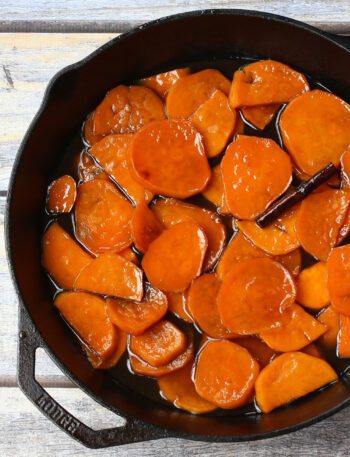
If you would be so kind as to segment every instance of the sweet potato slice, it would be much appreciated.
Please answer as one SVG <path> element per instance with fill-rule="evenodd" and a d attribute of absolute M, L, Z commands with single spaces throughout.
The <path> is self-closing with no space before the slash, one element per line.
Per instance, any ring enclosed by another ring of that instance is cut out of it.
<path fill-rule="evenodd" d="M 337 239 L 336 244 L 337 245 L 343 242 L 350 234 L 350 207 L 349 207 L 346 214 L 345 218 L 341 227 L 339 231 Z"/>
<path fill-rule="evenodd" d="M 235 342 L 243 347 L 247 349 L 254 358 L 259 364 L 260 368 L 264 368 L 267 365 L 277 356 L 277 352 L 272 349 L 264 342 L 259 338 L 255 336 L 245 336 L 240 338 Z"/>
<path fill-rule="evenodd" d="M 316 173 L 331 162 L 338 166 L 342 155 L 350 143 L 350 106 L 335 95 L 325 91 L 313 90 L 294 99 L 281 114 L 279 126 L 284 144 L 299 169 L 307 174 L 312 175 Z"/>
<path fill-rule="evenodd" d="M 305 306 L 312 309 L 321 309 L 330 303 L 328 288 L 327 269 L 327 264 L 324 262 L 318 262 L 310 267 L 303 270 L 296 280 L 297 292 L 296 301 Z"/>
<path fill-rule="evenodd" d="M 152 207 L 153 211 L 165 227 L 169 228 L 181 222 L 195 222 L 202 228 L 207 238 L 208 243 L 208 247 L 203 266 L 204 271 L 210 270 L 215 264 L 222 252 L 226 239 L 226 233 L 225 228 L 219 216 L 210 211 L 191 204 L 172 199 L 159 199 Z"/>
<path fill-rule="evenodd" d="M 75 281 L 74 288 L 91 292 L 98 294 L 118 297 L 127 299 L 141 301 L 143 293 L 142 270 L 133 263 L 127 260 L 123 257 L 114 253 L 104 253 L 95 259 L 82 269 Z"/>
<path fill-rule="evenodd" d="M 165 118 L 164 106 L 162 101 L 151 89 L 141 86 L 129 86 L 119 85 L 108 92 L 103 100 L 95 111 L 93 119 L 93 131 L 95 135 L 106 135 L 112 133 L 120 134 L 129 133 L 134 133 L 149 123 L 154 121 L 158 121 Z"/>
<path fill-rule="evenodd" d="M 155 367 L 130 354 L 129 363 L 129 367 L 132 372 L 139 375 L 146 376 L 154 378 L 159 378 L 170 373 L 180 369 L 193 361 L 194 355 L 193 345 L 194 344 L 190 343 L 186 350 L 172 361 L 169 364 L 157 367 Z"/>
<path fill-rule="evenodd" d="M 101 167 L 97 165 L 91 156 L 85 151 L 83 151 L 80 156 L 80 159 L 78 165 L 78 174 L 80 182 L 85 182 L 90 181 L 96 179 L 102 179 L 110 182 L 109 176 L 105 173 Z"/>
<path fill-rule="evenodd" d="M 55 297 L 54 304 L 57 307 L 64 318 L 84 342 L 102 361 L 106 361 L 113 353 L 117 346 L 117 332 L 110 320 L 106 312 L 104 300 L 96 296 L 82 292 L 62 292 Z"/>
<path fill-rule="evenodd" d="M 104 361 L 98 356 L 90 350 L 86 350 L 89 361 L 95 369 L 108 369 L 114 367 L 119 361 L 126 351 L 127 349 L 127 345 L 128 335 L 120 330 L 115 329 L 117 330 L 117 346 L 110 357 Z"/>
<path fill-rule="evenodd" d="M 81 184 L 78 188 L 78 192 L 75 209 L 76 236 L 89 250 L 97 254 L 106 251 L 120 251 L 128 247 L 132 242 L 131 226 L 130 221 L 133 215 L 134 209 L 130 202 L 123 196 L 113 184 L 104 180 L 97 179 Z"/>
<path fill-rule="evenodd" d="M 236 123 L 236 111 L 230 108 L 226 95 L 222 91 L 215 90 L 212 94 L 209 99 L 204 102 L 195 112 L 191 118 L 193 124 L 203 137 L 203 141 L 206 153 L 208 157 L 215 157 L 223 151 L 229 140 L 233 135 Z"/>
<path fill-rule="evenodd" d="M 144 200 L 148 201 L 153 198 L 153 194 L 140 185 L 131 175 L 128 167 L 127 152 L 129 146 L 133 138 L 133 134 L 117 134 L 115 135 L 109 135 L 97 143 L 90 149 L 90 153 L 105 171 L 109 175 L 112 177 L 132 201 L 136 205 Z"/>
<path fill-rule="evenodd" d="M 48 213 L 69 213 L 72 209 L 74 205 L 76 197 L 76 182 L 72 177 L 68 175 L 64 175 L 59 178 L 51 183 L 48 188 L 46 206 Z"/>
<path fill-rule="evenodd" d="M 339 232 L 342 226 L 348 210 L 350 202 L 350 194 L 340 190 L 330 190 L 320 193 L 312 194 L 302 201 L 299 213 L 297 217 L 296 228 L 298 238 L 303 248 L 317 259 L 326 261 L 332 249 L 336 244 Z"/>
<path fill-rule="evenodd" d="M 336 309 L 331 305 L 325 309 L 320 312 L 317 317 L 320 322 L 327 326 L 327 331 L 321 336 L 320 340 L 320 344 L 328 349 L 335 350 L 337 343 L 337 339 L 340 327 L 340 316 Z"/>
<path fill-rule="evenodd" d="M 227 148 L 221 164 L 226 203 L 231 213 L 237 218 L 251 220 L 255 218 L 262 212 L 289 187 L 292 179 L 292 166 L 289 156 L 271 139 L 240 135 Z"/>
<path fill-rule="evenodd" d="M 301 352 L 290 352 L 279 356 L 262 370 L 255 383 L 256 399 L 257 406 L 260 408 L 262 412 L 267 413 L 278 407 L 291 402 L 332 382 L 337 380 L 337 375 L 330 365 L 325 361 L 319 358 L 308 355 Z"/>
<path fill-rule="evenodd" d="M 224 278 L 218 296 L 218 308 L 222 323 L 227 328 L 233 332 L 244 335 L 259 333 L 280 326 L 283 318 L 282 312 L 294 303 L 296 294 L 295 285 L 289 272 L 280 264 L 268 258 L 255 258 L 257 259 L 242 260 L 233 265 L 230 271 Z"/>
<path fill-rule="evenodd" d="M 139 265 L 139 260 L 135 252 L 129 247 L 130 248 L 127 248 L 122 251 L 118 252 L 118 256 L 119 255 L 132 262 L 136 265 Z"/>
<path fill-rule="evenodd" d="M 115 325 L 128 334 L 138 335 L 142 333 L 161 319 L 167 313 L 167 299 L 164 293 L 150 286 L 148 286 L 145 291 L 145 295 L 142 301 L 140 302 L 129 301 L 120 299 L 107 299 L 107 311 L 111 320 Z"/>
<path fill-rule="evenodd" d="M 219 213 L 224 214 L 230 213 L 226 205 L 225 201 L 224 188 L 222 178 L 221 169 L 220 165 L 216 165 L 218 166 L 213 167 L 211 171 L 211 176 L 209 181 L 204 191 L 202 192 L 203 196 L 217 207 Z"/>
<path fill-rule="evenodd" d="M 337 345 L 337 354 L 339 358 L 350 358 L 350 317 L 342 315 L 341 317 L 340 315 L 340 328 L 338 336 Z"/>
<path fill-rule="evenodd" d="M 160 235 L 164 228 L 163 224 L 161 222 L 156 216 L 152 210 L 147 205 L 146 201 L 144 201 L 139 203 L 134 212 L 131 222 L 131 226 L 133 238 L 135 246 L 140 252 L 144 253 L 147 251 L 149 244 L 153 241 Z"/>
<path fill-rule="evenodd" d="M 230 81 L 221 74 L 218 70 L 212 69 L 207 69 L 187 76 L 182 78 L 169 90 L 166 102 L 166 110 L 169 118 L 188 118 L 207 100 L 215 89 L 222 91 L 224 94 L 228 95 L 230 88 Z"/>
<path fill-rule="evenodd" d="M 155 122 L 145 127 L 135 135 L 128 150 L 129 158 L 129 167 L 132 175 L 143 187 L 157 194 L 182 198 L 187 198 L 204 190 L 210 178 L 210 170 L 200 134 L 188 120 L 165 120 L 159 122 Z"/>
<path fill-rule="evenodd" d="M 162 320 L 146 330 L 146 331 L 139 335 L 131 335 L 129 343 L 129 351 L 134 355 L 154 367 L 159 367 L 169 363 L 185 351 L 187 344 L 187 339 L 184 333 L 168 320 Z"/>
<path fill-rule="evenodd" d="M 204 334 L 205 334 L 212 338 L 216 338 L 220 339 L 225 338 L 231 338 L 237 335 L 231 332 L 222 325 L 217 305 L 217 297 L 222 282 L 217 278 L 215 274 L 205 274 L 194 280 L 191 285 L 188 292 L 186 305 L 187 309 L 194 321 Z"/>
<path fill-rule="evenodd" d="M 167 292 L 166 294 L 168 301 L 168 311 L 186 322 L 191 323 L 193 322 L 193 320 L 187 311 L 186 306 L 186 294 L 183 292 L 179 293 L 171 292 Z"/>
<path fill-rule="evenodd" d="M 58 286 L 64 289 L 72 289 L 76 278 L 79 274 L 93 259 L 90 255 L 81 248 L 79 244 L 72 239 L 69 234 L 64 231 L 56 221 L 49 226 L 44 235 L 42 246 L 43 246 L 42 263 L 44 267 Z"/>
<path fill-rule="evenodd" d="M 192 222 L 182 222 L 166 230 L 154 241 L 150 245 L 142 261 L 142 266 L 147 277 L 150 282 L 161 290 L 168 292 L 181 292 L 185 290 L 193 279 L 199 275 L 202 269 L 203 262 L 208 243 L 204 231 L 196 224 Z"/>
<path fill-rule="evenodd" d="M 348 191 L 350 190 L 350 145 L 349 145 L 341 157 L 341 175 L 342 189 Z"/>
<path fill-rule="evenodd" d="M 283 103 L 290 101 L 295 97 L 309 90 L 309 86 L 305 76 L 282 63 L 271 60 L 262 60 L 247 65 L 243 68 L 235 72 L 229 96 L 230 103 L 232 108 Z"/>
<path fill-rule="evenodd" d="M 275 260 L 281 263 L 284 267 L 288 269 L 293 276 L 297 276 L 300 272 L 302 267 L 302 257 L 301 250 L 298 248 L 287 254 L 282 255 L 275 257 Z"/>
<path fill-rule="evenodd" d="M 254 221 L 236 221 L 237 226 L 251 242 L 261 249 L 270 254 L 275 255 L 281 255 L 290 253 L 299 247 L 300 243 L 297 237 L 296 228 L 296 223 L 298 212 L 300 207 L 298 204 L 276 219 L 276 221 L 263 229 L 258 226 Z"/>
<path fill-rule="evenodd" d="M 184 68 L 176 69 L 145 78 L 140 80 L 140 84 L 141 84 L 153 90 L 161 97 L 165 99 L 167 94 L 170 89 L 177 81 L 190 73 L 190 69 L 187 67 Z"/>
<path fill-rule="evenodd" d="M 97 142 L 101 139 L 102 139 L 103 135 L 98 134 L 94 132 L 94 112 L 89 115 L 84 124 L 83 130 L 84 142 L 86 145 L 91 146 Z"/>
<path fill-rule="evenodd" d="M 161 396 L 174 404 L 174 406 L 194 414 L 201 414 L 212 411 L 217 407 L 199 396 L 196 391 L 191 377 L 192 375 L 192 365 L 188 363 L 185 367 L 162 377 L 158 380 L 158 384 Z"/>
<path fill-rule="evenodd" d="M 273 104 L 271 105 L 264 105 L 258 106 L 242 107 L 241 111 L 246 121 L 247 121 L 255 127 L 262 130 L 269 124 L 277 112 L 280 108 L 280 104 Z"/>
<path fill-rule="evenodd" d="M 223 409 L 237 408 L 245 404 L 249 399 L 259 372 L 259 365 L 247 350 L 237 344 L 223 340 L 213 340 L 207 342 L 201 349 L 197 357 L 194 375 L 194 382 L 196 391 L 201 397 Z"/>
<path fill-rule="evenodd" d="M 311 356 L 321 358 L 321 359 L 324 358 L 319 348 L 315 343 L 312 343 L 302 349 L 301 352 L 302 352 Z"/>
<path fill-rule="evenodd" d="M 331 303 L 339 313 L 341 313 L 350 316 L 350 245 L 345 246 L 334 249 L 329 256 L 327 264 L 328 270 L 328 286 Z"/>
<path fill-rule="evenodd" d="M 281 327 L 264 332 L 260 332 L 260 336 L 267 345 L 275 351 L 284 352 L 296 351 L 301 349 L 320 337 L 323 334 L 327 331 L 327 327 L 305 311 L 299 305 L 295 304 L 285 310 L 282 315 Z"/>

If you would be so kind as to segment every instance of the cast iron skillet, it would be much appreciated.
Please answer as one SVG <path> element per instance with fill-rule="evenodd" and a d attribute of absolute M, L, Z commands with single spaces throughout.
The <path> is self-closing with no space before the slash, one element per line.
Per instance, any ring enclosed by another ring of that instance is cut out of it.
<path fill-rule="evenodd" d="M 194 416 L 154 402 L 115 384 L 107 373 L 92 369 L 76 342 L 53 306 L 46 279 L 40 264 L 41 239 L 46 189 L 63 149 L 88 113 L 95 107 L 109 89 L 120 83 L 183 65 L 183 63 L 238 56 L 260 58 L 271 58 L 285 62 L 321 81 L 346 100 L 350 100 L 350 43 L 293 20 L 274 15 L 242 10 L 207 10 L 172 16 L 152 22 L 114 39 L 83 60 L 64 69 L 53 78 L 46 92 L 43 102 L 24 139 L 17 155 L 10 182 L 6 215 L 7 253 L 15 287 L 20 301 L 18 379 L 20 387 L 45 415 L 70 435 L 87 446 L 97 448 L 168 437 L 178 437 L 210 441 L 240 441 L 271 437 L 307 426 L 332 414 L 350 403 L 350 387 L 345 373 L 344 380 L 327 389 L 267 415 L 223 416 Z M 125 426 L 97 431 L 92 430 L 72 416 L 47 394 L 34 378 L 35 352 L 38 347 L 44 348 L 59 367 L 71 380 L 98 402 L 126 419 Z"/>

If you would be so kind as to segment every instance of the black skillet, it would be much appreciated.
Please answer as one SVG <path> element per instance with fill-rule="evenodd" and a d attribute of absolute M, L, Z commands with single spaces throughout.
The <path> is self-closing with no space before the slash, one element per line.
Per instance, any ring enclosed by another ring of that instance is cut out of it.
<path fill-rule="evenodd" d="M 209 441 L 243 441 L 270 437 L 299 429 L 327 417 L 350 403 L 350 386 L 345 373 L 342 381 L 329 388 L 267 415 L 252 414 L 246 415 L 194 416 L 153 401 L 115 384 L 108 373 L 93 370 L 61 318 L 53 307 L 47 280 L 40 265 L 40 250 L 46 189 L 64 149 L 87 115 L 98 103 L 109 89 L 121 83 L 200 60 L 226 59 L 231 57 L 270 58 L 282 61 L 308 74 L 348 101 L 350 97 L 350 42 L 293 20 L 265 13 L 239 10 L 207 10 L 176 15 L 152 22 L 114 39 L 83 60 L 60 71 L 50 83 L 39 111 L 26 134 L 16 158 L 9 187 L 6 215 L 6 231 L 7 251 L 14 284 L 20 301 L 18 379 L 20 387 L 45 415 L 70 435 L 87 446 L 97 448 L 169 437 L 175 437 Z M 34 378 L 35 352 L 38 347 L 44 348 L 59 367 L 73 382 L 98 402 L 127 420 L 123 427 L 96 431 L 89 428 L 72 416 L 47 394 Z"/>

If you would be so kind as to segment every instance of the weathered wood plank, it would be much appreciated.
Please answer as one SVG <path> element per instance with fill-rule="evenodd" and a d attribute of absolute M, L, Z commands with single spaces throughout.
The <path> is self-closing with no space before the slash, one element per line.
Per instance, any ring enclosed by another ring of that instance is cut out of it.
<path fill-rule="evenodd" d="M 336 0 L 332 2 L 328 2 L 321 0 L 312 1 L 308 0 L 292 0 L 288 2 L 281 0 L 199 0 L 195 2 L 186 0 L 120 0 L 116 2 L 88 0 L 84 2 L 80 0 L 40 0 L 33 2 L 26 0 L 8 0 L 2 7 L 0 30 L 7 31 L 80 31 L 123 31 L 135 25 L 167 15 L 193 10 L 217 8 L 236 8 L 266 11 L 287 16 L 314 24 L 339 33 L 344 33 L 350 29 L 349 2 L 345 0 Z"/>

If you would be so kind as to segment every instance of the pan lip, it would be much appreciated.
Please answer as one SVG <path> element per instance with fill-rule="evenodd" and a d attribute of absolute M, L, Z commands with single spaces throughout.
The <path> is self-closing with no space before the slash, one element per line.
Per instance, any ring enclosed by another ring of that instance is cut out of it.
<path fill-rule="evenodd" d="M 16 155 L 9 180 L 5 211 L 5 246 L 8 266 L 21 311 L 27 313 L 32 325 L 40 339 L 40 345 L 68 378 L 84 392 L 97 402 L 125 419 L 150 425 L 160 432 L 160 438 L 162 432 L 166 431 L 168 437 L 179 437 L 198 441 L 219 442 L 244 442 L 270 438 L 299 430 L 322 420 L 350 405 L 350 396 L 339 404 L 319 415 L 292 426 L 287 426 L 271 431 L 238 436 L 234 435 L 218 435 L 194 434 L 189 432 L 176 430 L 171 427 L 156 424 L 152 421 L 147 420 L 131 415 L 107 402 L 93 391 L 73 374 L 54 353 L 49 346 L 35 323 L 30 310 L 26 305 L 19 287 L 14 263 L 12 255 L 11 236 L 11 229 L 12 223 L 10 215 L 12 200 L 13 189 L 17 175 L 18 168 L 29 139 L 36 127 L 38 121 L 44 113 L 51 96 L 51 92 L 61 77 L 67 74 L 78 70 L 106 50 L 118 44 L 143 31 L 155 28 L 159 25 L 202 16 L 238 16 L 255 17 L 259 19 L 290 25 L 296 28 L 302 29 L 330 42 L 349 53 L 349 49 L 342 43 L 336 40 L 335 36 L 318 28 L 287 17 L 270 13 L 251 10 L 227 8 L 229 9 L 206 9 L 180 13 L 160 18 L 135 27 L 129 31 L 121 34 L 104 44 L 84 58 L 58 71 L 50 80 L 45 91 L 39 108 L 32 120 L 22 140 Z"/>

